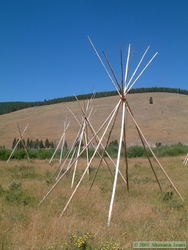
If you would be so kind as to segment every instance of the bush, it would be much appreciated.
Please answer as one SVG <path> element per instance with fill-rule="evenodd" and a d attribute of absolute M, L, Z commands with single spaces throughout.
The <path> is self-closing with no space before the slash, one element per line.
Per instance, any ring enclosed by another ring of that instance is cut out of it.
<path fill-rule="evenodd" d="M 109 146 L 107 149 L 108 154 L 113 158 L 117 157 L 118 151 L 118 146 L 116 146 L 112 145 L 114 146 Z M 105 155 L 106 157 L 106 154 Z"/>
<path fill-rule="evenodd" d="M 79 232 L 75 235 L 71 234 L 68 241 L 60 246 L 58 245 L 60 244 L 51 244 L 53 245 L 46 247 L 48 248 L 43 247 L 39 249 L 42 250 L 47 250 L 54 249 L 61 250 L 59 249 L 66 250 L 116 250 L 120 249 L 116 243 L 111 242 L 107 242 L 103 243 L 101 247 L 92 246 L 90 242 L 91 238 L 91 234 L 89 233 L 83 234 Z"/>
<path fill-rule="evenodd" d="M 43 160 L 46 159 L 50 159 L 52 157 L 54 150 L 52 149 L 47 150 L 45 149 L 39 149 L 41 150 L 37 150 L 37 159 Z"/>
<path fill-rule="evenodd" d="M 0 185 L 0 196 L 4 194 L 4 190 L 1 184 Z"/>
<path fill-rule="evenodd" d="M 4 190 L 2 186 L 0 186 L 0 195 L 9 203 L 16 204 L 16 205 L 20 204 L 25 206 L 26 205 L 30 203 L 33 198 L 29 195 L 27 191 L 22 189 L 22 185 L 21 183 L 17 183 L 13 182 L 9 187 L 9 189 L 8 190 Z"/>
<path fill-rule="evenodd" d="M 35 168 L 34 170 L 33 166 L 28 166 L 20 165 L 22 166 L 11 168 L 8 170 L 11 171 L 12 175 L 13 178 L 20 179 L 33 179 L 39 177 L 40 177 L 40 175 L 36 173 Z"/>
<path fill-rule="evenodd" d="M 188 151 L 188 146 L 180 144 L 180 143 L 175 145 L 167 146 L 162 146 L 161 143 L 156 143 L 156 147 L 153 150 L 156 155 L 156 156 L 160 157 L 167 156 L 171 156 L 186 155 Z M 49 149 L 31 149 L 27 151 L 30 158 L 31 159 L 40 159 L 42 160 L 51 158 L 54 152 L 53 148 Z M 127 154 L 129 158 L 141 157 L 145 157 L 145 151 L 143 147 L 141 146 L 132 146 L 127 149 Z M 116 141 L 112 141 L 108 147 L 107 146 L 107 151 L 112 158 L 118 157 L 117 156 L 118 150 L 118 145 Z M 13 155 L 12 159 L 16 159 L 20 160 L 28 158 L 24 149 L 17 149 Z M 0 149 L 0 160 L 7 160 L 11 154 L 11 150 L 5 149 Z M 94 151 L 93 147 L 92 149 L 89 149 L 89 157 L 93 156 Z M 58 150 L 55 156 L 57 158 L 61 157 L 60 156 L 60 150 Z M 85 150 L 81 156 L 82 157 L 86 157 L 86 153 Z M 68 150 L 64 150 L 63 154 L 63 158 L 64 157 Z M 123 157 L 124 153 L 123 147 L 122 148 L 121 157 L 122 155 Z M 147 153 L 151 156 L 151 152 L 147 149 Z M 100 153 L 102 154 L 103 150 L 101 148 Z M 107 156 L 106 153 L 103 155 Z M 70 156 L 71 158 L 71 153 Z"/>
<path fill-rule="evenodd" d="M 28 157 L 27 156 L 27 155 L 24 149 L 18 149 L 20 150 L 16 150 L 13 155 L 12 158 L 16 159 L 21 160 Z"/>
<path fill-rule="evenodd" d="M 88 157 L 91 158 L 95 150 L 94 148 L 89 148 L 88 153 Z M 80 157 L 85 158 L 87 157 L 86 150 L 84 150 L 84 151 L 81 155 Z M 82 149 L 81 148 L 81 150 L 82 150 Z M 71 158 L 71 155 L 70 156 Z"/>
<path fill-rule="evenodd" d="M 157 156 L 162 156 L 160 157 L 167 156 L 171 156 L 186 155 L 188 151 L 188 146 L 185 146 L 179 143 L 179 144 L 168 146 L 162 146 L 158 147 L 153 151 L 155 152 Z"/>
<path fill-rule="evenodd" d="M 143 147 L 139 146 L 131 146 L 133 147 L 129 147 L 127 151 L 127 154 L 129 158 L 141 157 L 145 156 L 145 151 Z"/>
<path fill-rule="evenodd" d="M 11 153 L 11 150 L 5 149 L 0 149 L 0 160 L 6 161 L 6 159 L 7 161 Z"/>

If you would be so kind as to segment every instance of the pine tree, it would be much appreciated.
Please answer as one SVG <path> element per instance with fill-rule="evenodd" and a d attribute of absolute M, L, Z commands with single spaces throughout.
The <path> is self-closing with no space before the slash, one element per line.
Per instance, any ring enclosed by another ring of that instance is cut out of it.
<path fill-rule="evenodd" d="M 17 142 L 17 139 L 15 137 L 12 144 L 12 150 L 14 148 Z"/>
<path fill-rule="evenodd" d="M 39 147 L 40 148 L 44 148 L 44 145 L 42 140 L 40 140 Z"/>

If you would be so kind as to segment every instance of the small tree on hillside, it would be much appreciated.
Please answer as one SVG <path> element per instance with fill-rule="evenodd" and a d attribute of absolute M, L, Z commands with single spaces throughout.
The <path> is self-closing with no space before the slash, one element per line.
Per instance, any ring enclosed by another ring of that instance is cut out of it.
<path fill-rule="evenodd" d="M 151 96 L 149 99 L 149 104 L 153 104 L 153 98 Z"/>

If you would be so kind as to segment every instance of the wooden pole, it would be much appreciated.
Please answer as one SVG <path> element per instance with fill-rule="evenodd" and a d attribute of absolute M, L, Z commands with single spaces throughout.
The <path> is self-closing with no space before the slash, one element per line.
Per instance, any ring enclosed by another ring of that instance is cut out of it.
<path fill-rule="evenodd" d="M 121 80 L 122 78 L 121 83 L 121 88 L 119 89 L 123 90 L 125 86 L 124 75 L 123 61 L 122 50 L 121 48 L 120 53 L 120 60 L 121 74 Z"/>
<path fill-rule="evenodd" d="M 118 86 L 120 90 L 121 88 L 121 86 L 114 71 L 110 63 L 110 61 L 109 61 L 107 56 L 103 50 L 103 52 L 104 56 L 108 64 L 113 75 L 117 85 L 117 88 Z"/>
<path fill-rule="evenodd" d="M 88 38 L 90 42 L 90 43 L 94 50 L 97 56 L 106 72 L 109 78 L 116 90 L 120 97 L 121 95 L 118 88 L 117 87 L 112 78 L 103 62 L 96 49 L 89 36 L 88 37 Z"/>
<path fill-rule="evenodd" d="M 101 135 L 101 139 L 100 139 L 98 144 L 89 162 L 89 163 L 86 168 L 80 179 L 73 192 L 64 208 L 61 214 L 60 215 L 61 218 L 62 216 L 66 210 L 72 199 L 81 183 L 88 169 L 89 168 L 92 161 L 98 150 L 99 146 L 100 146 L 103 139 L 113 118 L 116 113 L 116 109 L 117 111 L 119 104 L 120 106 L 120 101 L 117 106 L 116 104 L 116 108 L 111 116 L 107 125 L 104 131 L 102 137 Z"/>
<path fill-rule="evenodd" d="M 108 121 L 108 123 L 102 137 L 99 142 L 91 159 L 88 165 L 89 166 L 93 159 L 99 147 L 106 132 L 110 124 L 112 119 L 116 112 L 120 104 L 120 100 L 118 103 L 107 118 L 103 123 L 102 125 L 98 130 L 95 135 L 91 138 L 87 145 L 84 147 L 80 153 L 79 158 L 83 152 L 84 152 L 85 148 L 89 146 L 91 143 L 96 137 L 102 129 L 106 124 Z M 56 181 L 56 182 L 48 192 L 43 198 L 40 202 L 39 205 L 43 202 L 54 189 L 67 172 L 68 172 L 75 162 L 76 162 L 77 158 L 69 165 L 69 167 Z M 76 189 L 78 188 L 76 185 Z"/>
<path fill-rule="evenodd" d="M 92 114 L 93 108 L 92 109 L 91 104 L 93 100 L 95 95 L 93 94 L 91 97 L 90 101 L 89 99 L 88 101 L 85 109 L 83 109 L 77 97 L 75 96 L 76 99 L 78 103 L 83 114 L 84 129 L 84 134 L 83 132 L 84 137 L 85 145 L 87 145 L 89 136 L 88 135 L 88 126 L 89 120 Z M 88 165 L 89 159 L 89 149 L 87 146 L 86 150 L 86 154 L 87 162 Z M 89 168 L 88 170 L 88 175 L 89 173 Z"/>
<path fill-rule="evenodd" d="M 105 153 L 112 163 L 115 168 L 116 166 L 116 164 L 111 157 L 106 149 L 109 139 L 110 135 L 109 135 L 107 141 L 106 146 L 104 146 L 101 142 L 101 146 L 103 150 L 103 156 L 102 154 L 101 159 L 105 159 L 103 158 L 104 154 Z M 99 138 L 92 125 L 89 120 L 88 122 L 89 126 L 94 136 L 95 134 L 96 136 L 96 138 L 99 142 Z M 126 183 L 126 181 L 122 174 L 120 170 L 119 169 L 119 173 L 124 182 Z M 113 126 L 114 128 L 114 122 L 112 126 L 112 127 L 109 134 L 110 134 L 112 131 Z M 92 186 L 96 176 L 96 174 L 91 185 L 90 190 Z M 118 107 L 118 109 L 116 112 L 116 115 L 119 109 Z M 115 123 L 116 116 L 115 114 L 115 118 L 114 121 Z M 109 168 L 108 164 L 107 165 Z M 100 164 L 99 165 L 100 167 Z"/>
<path fill-rule="evenodd" d="M 103 150 L 99 164 L 94 177 L 92 183 L 90 187 L 90 191 L 92 187 L 96 178 L 98 172 L 101 164 L 102 162 L 103 159 L 104 161 L 104 154 L 106 153 L 108 157 L 112 162 L 115 167 L 116 167 L 116 164 L 115 163 L 110 156 L 106 149 L 107 149 L 108 144 L 110 139 L 111 134 L 115 125 L 116 120 L 119 109 L 119 107 L 114 117 L 114 122 L 113 120 L 112 126 L 109 133 L 106 144 L 105 146 L 101 144 L 101 145 L 103 149 Z M 119 169 L 119 173 L 125 183 L 127 184 L 125 179 L 122 174 L 120 170 Z M 110 173 L 112 174 L 110 170 L 109 168 Z M 109 167 L 107 163 L 108 169 Z"/>
<path fill-rule="evenodd" d="M 117 159 L 115 173 L 113 188 L 112 193 L 110 205 L 108 217 L 108 226 L 110 225 L 112 213 L 113 205 L 115 196 L 117 181 L 118 174 L 119 172 L 119 168 L 121 152 L 123 137 L 124 126 L 125 118 L 125 104 L 123 101 L 122 110 L 122 114 L 121 129 L 119 142 L 119 146 Z"/>
<path fill-rule="evenodd" d="M 64 126 L 64 131 L 61 137 L 55 150 L 49 162 L 49 165 L 51 163 L 60 145 L 63 140 L 61 152 L 63 149 L 63 148 L 65 140 L 64 141 L 66 130 L 67 130 L 69 126 L 69 122 L 67 126 Z M 62 152 L 60 158 L 60 162 L 61 164 L 62 156 Z"/>
<path fill-rule="evenodd" d="M 16 124 L 20 135 L 22 145 L 24 149 L 27 156 L 28 161 L 31 162 L 30 158 L 24 143 L 23 140 L 22 135 L 20 130 L 19 123 Z"/>
<path fill-rule="evenodd" d="M 135 125 L 139 131 L 139 132 L 141 135 L 143 139 L 147 145 L 149 149 L 156 161 L 160 167 L 162 171 L 168 180 L 171 184 L 175 191 L 182 200 L 184 201 L 183 197 L 181 195 L 170 178 L 164 169 L 154 153 L 146 139 L 143 134 L 136 121 L 133 116 L 128 107 L 127 106 L 127 110 L 128 110 L 130 115 L 131 115 L 132 120 L 134 121 Z"/>
<path fill-rule="evenodd" d="M 162 188 L 160 184 L 159 180 L 157 176 L 151 161 L 147 151 L 146 148 L 144 141 L 144 139 L 143 139 L 141 134 L 138 128 L 136 127 L 138 126 L 135 126 L 137 130 L 139 136 L 141 140 L 142 144 L 143 145 L 146 156 L 148 159 L 148 160 L 153 172 L 158 184 L 161 191 L 162 193 Z M 129 113 L 130 111 L 133 117 L 134 117 L 131 109 L 130 108 L 130 107 L 127 100 L 126 99 L 126 104 L 129 110 Z"/>
<path fill-rule="evenodd" d="M 85 123 L 84 121 L 82 128 L 79 138 L 78 147 L 77 151 L 77 155 L 76 157 L 77 159 L 74 166 L 73 174 L 72 178 L 71 189 L 73 186 L 75 177 L 77 166 L 80 153 L 81 146 L 83 138 L 84 131 L 85 127 Z"/>
<path fill-rule="evenodd" d="M 188 154 L 187 154 L 183 162 L 183 166 L 184 164 L 186 167 L 188 160 Z"/>
<path fill-rule="evenodd" d="M 128 52 L 126 64 L 125 74 L 124 81 L 124 87 L 123 85 L 124 93 L 126 91 L 128 86 L 127 85 L 128 73 L 129 65 L 130 51 L 130 43 L 128 47 Z"/>
<path fill-rule="evenodd" d="M 29 125 L 27 125 L 21 135 L 15 146 L 12 151 L 7 161 L 7 164 L 11 158 L 13 154 L 16 149 L 16 148 L 21 140 L 22 140 L 22 138 Z"/>
<path fill-rule="evenodd" d="M 127 188 L 128 193 L 129 191 L 129 185 L 128 170 L 128 162 L 127 149 L 126 134 L 126 125 L 124 121 L 123 135 L 124 149 L 124 156 L 126 168 L 126 176 Z"/>
<path fill-rule="evenodd" d="M 60 164 L 59 168 L 59 172 L 56 178 L 57 181 L 59 177 L 62 171 L 62 170 L 64 167 L 71 153 L 72 153 L 71 160 L 70 158 L 69 164 L 71 163 L 72 159 L 74 156 L 76 149 L 76 145 L 78 136 L 80 132 L 80 129 L 79 132 L 78 132 L 76 137 L 69 151 L 68 151 L 62 164 Z"/>
<path fill-rule="evenodd" d="M 158 53 L 157 51 L 154 55 L 146 65 L 137 77 L 133 82 L 129 88 L 128 87 L 128 91 L 127 88 L 125 92 L 128 93 L 130 90 L 138 80 L 142 74 L 143 74 L 146 69 L 156 56 Z M 129 81 L 128 86 L 130 82 L 131 81 Z"/>

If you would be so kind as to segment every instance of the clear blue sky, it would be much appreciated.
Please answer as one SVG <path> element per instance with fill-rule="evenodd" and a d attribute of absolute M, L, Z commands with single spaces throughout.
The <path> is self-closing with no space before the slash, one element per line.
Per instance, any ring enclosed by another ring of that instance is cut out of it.
<path fill-rule="evenodd" d="M 119 78 L 120 78 L 120 48 L 124 52 L 124 63 L 126 61 L 127 49 L 129 43 L 133 51 L 130 71 L 134 69 L 148 45 L 152 46 L 147 54 L 148 61 L 156 51 L 157 56 L 134 87 L 166 87 L 188 89 L 188 0 L 182 0 L 58 0 L 0 0 L 0 102 L 13 101 L 41 101 L 56 98 L 102 91 L 110 91 L 114 89 L 92 48 L 87 37 L 89 35 L 101 56 L 103 49 L 108 56 Z"/>

